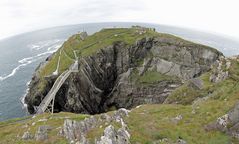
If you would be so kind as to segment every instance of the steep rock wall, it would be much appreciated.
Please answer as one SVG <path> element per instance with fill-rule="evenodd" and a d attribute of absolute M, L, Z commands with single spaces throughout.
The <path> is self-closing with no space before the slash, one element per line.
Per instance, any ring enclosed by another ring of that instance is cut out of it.
<path fill-rule="evenodd" d="M 196 77 L 210 69 L 210 67 L 222 54 L 214 49 L 182 40 L 168 39 L 158 37 L 154 38 L 153 37 L 140 39 L 133 45 L 128 45 L 120 41 L 98 51 L 97 53 L 87 57 L 81 58 L 79 64 L 80 70 L 76 73 L 72 73 L 57 93 L 55 103 L 55 111 L 67 111 L 79 113 L 87 113 L 92 114 L 104 112 L 115 108 L 119 108 L 123 107 L 127 108 L 131 108 L 141 104 L 152 103 L 163 103 L 169 94 L 186 80 Z M 51 77 L 47 78 L 46 88 L 40 92 L 37 88 L 38 82 L 40 80 L 36 74 L 31 81 L 29 92 L 25 100 L 28 105 L 28 109 L 30 113 L 34 113 L 34 107 L 39 105 L 41 101 L 50 89 L 56 77 Z M 138 82 L 138 78 L 143 77 L 147 71 L 153 71 L 162 74 L 163 76 L 176 77 L 176 79 L 164 79 L 156 81 L 152 83 L 143 83 Z"/>

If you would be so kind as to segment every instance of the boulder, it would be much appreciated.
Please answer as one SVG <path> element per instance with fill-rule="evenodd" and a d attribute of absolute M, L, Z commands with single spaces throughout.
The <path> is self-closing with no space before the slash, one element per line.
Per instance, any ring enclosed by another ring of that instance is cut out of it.
<path fill-rule="evenodd" d="M 67 138 L 69 142 L 76 143 L 88 143 L 88 141 L 85 137 L 90 130 L 95 128 L 102 127 L 103 124 L 107 124 L 108 125 L 109 123 L 116 122 L 121 123 L 121 128 L 115 133 L 113 128 L 112 127 L 108 127 L 108 129 L 105 129 L 105 133 L 106 137 L 102 137 L 102 141 L 107 142 L 110 135 L 117 134 L 118 139 L 120 139 L 119 141 L 125 140 L 125 141 L 129 140 L 124 138 L 129 137 L 130 137 L 130 135 L 126 129 L 128 129 L 127 125 L 126 124 L 123 119 L 125 117 L 129 116 L 129 110 L 122 108 L 118 110 L 114 112 L 115 113 L 111 116 L 105 113 L 98 116 L 92 116 L 83 120 L 84 121 L 78 121 L 67 119 L 64 122 L 64 124 L 62 128 L 59 132 L 59 135 L 66 137 L 66 140 Z"/>
<path fill-rule="evenodd" d="M 176 124 L 178 124 L 178 122 L 179 122 L 183 119 L 182 115 L 180 115 L 176 116 L 176 117 L 171 119 L 172 122 Z"/>
<path fill-rule="evenodd" d="M 52 129 L 50 128 L 52 127 L 48 126 L 42 125 L 44 126 L 39 126 L 37 132 L 36 130 L 35 139 L 38 141 L 43 141 L 48 139 L 48 135 L 47 132 Z"/>
<path fill-rule="evenodd" d="M 33 135 L 32 136 L 28 130 L 26 133 L 25 131 L 22 137 L 23 140 L 30 140 L 34 138 Z"/>
<path fill-rule="evenodd" d="M 178 139 L 176 143 L 177 144 L 187 144 L 187 142 L 186 141 L 182 139 Z"/>
<path fill-rule="evenodd" d="M 119 110 L 115 111 L 114 116 L 113 114 L 113 119 L 117 120 L 115 121 L 120 121 L 122 117 L 128 116 L 128 115 L 130 111 L 124 108 L 120 108 Z"/>
<path fill-rule="evenodd" d="M 216 83 L 218 83 L 228 78 L 229 77 L 229 73 L 228 71 L 231 65 L 231 64 L 230 60 L 224 57 L 220 57 L 220 59 L 216 61 L 214 65 L 213 64 L 213 69 L 210 77 L 210 81 Z"/>
<path fill-rule="evenodd" d="M 96 144 L 129 144 L 130 142 L 129 140 L 130 136 L 128 132 L 123 128 L 120 128 L 117 132 L 112 125 L 109 125 L 109 126 L 105 128 L 103 136 L 101 137 L 99 141 L 96 141 Z"/>
<path fill-rule="evenodd" d="M 67 119 L 64 122 L 63 128 L 60 132 L 60 134 L 66 137 L 66 139 L 67 139 L 71 142 L 76 142 L 77 140 L 81 140 L 84 133 L 82 132 L 85 132 L 87 130 L 85 124 L 83 122 L 79 122 Z"/>
<path fill-rule="evenodd" d="M 218 118 L 216 122 L 213 122 L 205 126 L 205 129 L 209 131 L 212 130 L 218 130 L 223 132 L 229 135 L 238 139 L 239 139 L 239 103 L 237 103 L 228 113 Z"/>
<path fill-rule="evenodd" d="M 203 89 L 203 81 L 202 80 L 198 78 L 193 78 L 195 79 L 191 79 L 189 82 L 189 86 L 195 89 L 199 90 Z"/>
<path fill-rule="evenodd" d="M 234 124 L 239 123 L 239 103 L 237 103 L 234 107 L 233 109 L 228 112 L 228 120 L 231 126 L 232 125 L 236 125 Z"/>

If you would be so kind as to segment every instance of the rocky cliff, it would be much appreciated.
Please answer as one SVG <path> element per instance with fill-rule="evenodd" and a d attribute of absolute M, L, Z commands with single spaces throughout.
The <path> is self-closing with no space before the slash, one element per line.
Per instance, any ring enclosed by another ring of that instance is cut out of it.
<path fill-rule="evenodd" d="M 105 112 L 109 110 L 123 108 L 129 109 L 138 105 L 145 104 L 150 104 L 163 103 L 170 93 L 186 81 L 197 77 L 210 70 L 210 66 L 217 61 L 222 54 L 216 50 L 205 46 L 186 41 L 171 35 L 163 35 L 156 32 L 147 33 L 148 29 L 141 29 L 140 34 L 138 28 L 131 28 L 131 34 L 138 38 L 134 40 L 131 44 L 124 40 L 119 38 L 111 43 L 100 48 L 94 53 L 87 56 L 83 56 L 79 58 L 79 71 L 71 74 L 56 95 L 54 112 L 65 111 L 80 113 L 93 114 Z M 38 73 L 45 67 L 41 66 L 37 71 L 30 84 L 30 90 L 25 100 L 28 105 L 28 109 L 30 113 L 34 113 L 34 107 L 37 107 L 52 86 L 57 76 L 52 75 L 44 78 L 44 89 L 39 89 L 39 84 L 42 80 Z M 93 47 L 100 47 L 104 41 L 96 45 Z M 75 40 L 68 39 L 69 43 Z M 86 41 L 92 36 L 90 36 L 83 41 Z M 87 50 L 83 48 L 82 53 Z M 114 37 L 119 37 L 115 33 Z M 50 58 L 47 63 L 52 60 Z"/>
<path fill-rule="evenodd" d="M 8 144 L 19 143 L 50 144 L 54 143 L 67 144 L 113 144 L 152 144 L 212 144 L 239 143 L 239 56 L 225 57 L 219 52 L 214 49 L 201 45 L 186 41 L 171 35 L 157 33 L 152 29 L 134 27 L 129 29 L 105 29 L 91 36 L 83 37 L 77 34 L 68 39 L 59 50 L 38 67 L 30 85 L 30 90 L 26 98 L 30 112 L 34 114 L 34 107 L 38 106 L 61 73 L 65 71 L 73 62 L 74 53 L 79 57 L 79 70 L 71 73 L 57 94 L 55 102 L 55 113 L 45 113 L 19 119 L 0 122 L 0 143 Z M 59 61 L 59 72 L 55 69 Z M 57 71 L 59 75 L 51 75 Z M 69 111 L 76 113 L 63 112 L 61 111 Z M 76 54 L 77 50 L 81 52 Z"/>

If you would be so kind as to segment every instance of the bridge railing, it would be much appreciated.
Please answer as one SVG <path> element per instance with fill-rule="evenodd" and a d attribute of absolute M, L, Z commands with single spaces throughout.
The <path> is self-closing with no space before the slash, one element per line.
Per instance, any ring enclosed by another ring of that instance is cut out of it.
<path fill-rule="evenodd" d="M 37 114 L 43 113 L 47 108 L 51 102 L 51 101 L 55 99 L 55 96 L 58 91 L 70 74 L 70 73 L 75 71 L 76 67 L 78 71 L 78 58 L 77 56 L 75 50 L 74 52 L 75 58 L 77 58 L 77 59 L 74 64 L 71 65 L 69 69 L 64 72 L 57 78 L 52 87 L 48 93 L 44 98 L 38 107 L 36 113 Z M 102 39 L 97 41 L 82 48 L 80 49 L 82 50 L 86 49 L 106 39 L 116 35 L 122 34 L 128 31 L 125 31 L 123 32 L 112 34 L 103 38 Z M 67 56 L 68 56 L 64 50 L 63 48 L 63 53 Z M 69 57 L 67 58 L 70 58 L 71 60 L 75 60 L 71 58 Z M 58 64 L 59 66 L 59 62 L 58 60 Z M 53 103 L 54 105 L 54 100 Z"/>
<path fill-rule="evenodd" d="M 40 104 L 37 109 L 37 113 L 36 111 L 37 114 L 42 113 L 46 110 L 51 101 L 54 99 L 56 94 L 62 85 L 68 77 L 70 75 L 71 71 L 67 70 L 68 71 L 63 72 L 57 79 L 53 85 L 53 86 L 45 97 Z"/>

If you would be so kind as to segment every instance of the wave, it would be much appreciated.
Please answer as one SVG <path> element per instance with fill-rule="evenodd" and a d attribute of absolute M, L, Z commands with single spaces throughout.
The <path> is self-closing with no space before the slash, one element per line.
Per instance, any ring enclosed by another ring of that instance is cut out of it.
<path fill-rule="evenodd" d="M 17 67 L 13 69 L 11 73 L 6 76 L 0 76 L 0 81 L 2 81 L 10 77 L 14 76 L 17 71 L 18 70 L 22 67 L 27 65 L 28 64 L 30 63 L 23 63 L 25 64 L 21 64 L 17 66 Z"/>
<path fill-rule="evenodd" d="M 37 58 L 43 57 L 44 56 L 48 54 L 54 53 L 61 45 L 62 44 L 59 44 L 55 45 L 48 47 L 47 51 L 43 53 L 38 54 L 35 56 L 22 59 L 17 62 L 21 63 L 26 63 L 30 61 L 35 60 Z M 22 109 L 27 109 L 27 104 L 25 103 L 25 99 L 29 91 L 29 85 L 31 81 L 29 81 L 26 83 L 27 89 L 26 89 L 24 94 L 20 99 L 20 101 L 22 105 Z"/>
<path fill-rule="evenodd" d="M 59 45 L 55 45 L 48 47 L 47 51 L 48 50 L 49 51 L 53 49 L 54 50 L 59 48 L 62 44 L 57 44 Z"/>
<path fill-rule="evenodd" d="M 47 55 L 45 54 L 50 54 L 56 51 L 61 45 L 55 45 L 50 47 L 49 47 L 47 52 L 41 53 L 35 56 L 26 58 L 23 59 L 18 61 L 19 63 L 23 63 L 29 61 L 30 61 L 38 57 L 41 57 Z M 20 102 L 22 103 L 22 109 L 27 109 L 27 104 L 25 103 L 25 99 L 29 91 L 29 85 L 31 81 L 28 81 L 26 84 L 27 88 L 24 95 L 20 98 Z"/>
<path fill-rule="evenodd" d="M 37 45 L 32 44 L 34 45 L 29 45 L 30 49 L 34 49 L 38 50 L 41 49 L 41 46 Z"/>
<path fill-rule="evenodd" d="M 26 84 L 27 88 L 24 95 L 20 98 L 20 102 L 22 103 L 22 109 L 26 109 L 27 108 L 27 104 L 25 103 L 25 99 L 29 91 L 29 85 L 31 81 L 28 81 Z"/>
<path fill-rule="evenodd" d="M 28 48 L 30 48 L 30 50 L 40 50 L 47 47 L 51 47 L 51 46 L 61 42 L 64 40 L 59 39 L 55 39 L 53 40 L 41 41 L 36 43 L 27 45 Z"/>
<path fill-rule="evenodd" d="M 38 60 L 40 58 L 43 56 L 54 53 L 57 49 L 55 49 L 53 50 L 44 52 L 31 57 L 24 58 L 18 61 L 20 63 L 24 63 L 22 64 L 26 63 Z"/>
<path fill-rule="evenodd" d="M 21 68 L 26 66 L 42 58 L 47 55 L 54 53 L 60 46 L 58 43 L 57 45 L 51 46 L 54 48 L 51 48 L 47 51 L 36 55 L 31 57 L 24 58 L 18 61 L 19 64 L 20 62 L 20 65 L 19 65 L 12 70 L 11 73 L 5 76 L 0 76 L 0 81 L 6 80 L 7 79 L 15 75 L 17 71 Z"/>

